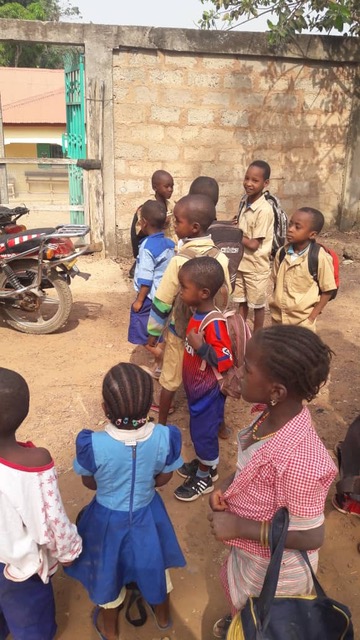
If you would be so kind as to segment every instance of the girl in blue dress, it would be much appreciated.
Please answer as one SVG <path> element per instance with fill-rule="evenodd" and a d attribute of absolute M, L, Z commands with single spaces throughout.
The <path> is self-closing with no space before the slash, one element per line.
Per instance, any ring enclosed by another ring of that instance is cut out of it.
<path fill-rule="evenodd" d="M 173 471 L 182 465 L 180 431 L 174 426 L 164 426 L 150 422 L 148 416 L 153 394 L 152 378 L 143 370 L 134 364 L 120 363 L 112 368 L 106 375 L 103 382 L 103 407 L 109 422 L 101 433 L 85 429 L 77 435 L 74 469 L 86 487 L 96 491 L 95 497 L 85 509 L 78 524 L 78 529 L 83 541 L 83 553 L 65 572 L 84 584 L 92 601 L 97 604 L 93 619 L 95 628 L 101 640 L 116 640 L 118 636 L 118 612 L 126 594 L 125 584 L 135 581 L 145 600 L 150 604 L 157 626 L 162 630 L 170 627 L 169 594 L 172 588 L 167 568 L 185 566 L 185 560 L 163 502 L 156 489 L 170 481 Z"/>

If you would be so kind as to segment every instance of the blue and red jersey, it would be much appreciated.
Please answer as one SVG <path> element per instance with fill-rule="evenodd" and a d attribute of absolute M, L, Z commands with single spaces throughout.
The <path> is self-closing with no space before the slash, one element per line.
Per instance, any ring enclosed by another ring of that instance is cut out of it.
<path fill-rule="evenodd" d="M 233 366 L 233 360 L 231 348 L 231 343 L 227 328 L 226 322 L 221 320 L 214 320 L 205 327 L 204 334 L 204 346 L 197 352 L 190 346 L 186 337 L 183 365 L 183 381 L 186 394 L 190 403 L 196 402 L 200 398 L 208 394 L 219 385 L 212 367 L 215 367 L 221 374 Z M 202 322 L 207 313 L 195 313 L 190 320 L 187 328 L 186 335 L 194 328 L 197 333 Z M 203 363 L 205 359 L 206 365 L 205 370 Z"/>

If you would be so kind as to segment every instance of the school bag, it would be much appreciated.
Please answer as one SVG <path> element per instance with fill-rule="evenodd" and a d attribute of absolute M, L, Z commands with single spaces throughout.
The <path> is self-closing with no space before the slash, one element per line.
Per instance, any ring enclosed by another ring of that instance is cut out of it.
<path fill-rule="evenodd" d="M 213 371 L 218 382 L 222 393 L 226 396 L 241 399 L 240 371 L 244 363 L 244 359 L 247 341 L 250 339 L 251 335 L 250 329 L 240 314 L 233 310 L 229 310 L 222 313 L 217 309 L 208 313 L 203 319 L 199 327 L 198 332 L 202 332 L 212 322 L 217 320 L 226 322 L 228 332 L 230 337 L 233 360 L 233 366 L 225 372 L 221 374 L 216 367 L 213 367 Z M 200 369 L 205 370 L 206 366 L 206 362 L 204 359 Z"/>
<path fill-rule="evenodd" d="M 269 535 L 271 558 L 266 573 L 262 589 L 259 596 L 249 596 L 245 606 L 234 617 L 226 636 L 226 640 L 354 640 L 354 632 L 350 612 L 347 606 L 327 596 L 319 582 L 312 568 L 306 551 L 297 551 L 302 556 L 304 571 L 310 572 L 314 587 L 315 595 L 304 595 L 276 596 L 276 591 L 289 523 L 289 515 L 286 508 L 282 507 L 274 515 Z"/>
<path fill-rule="evenodd" d="M 190 307 L 183 302 L 178 291 L 175 298 L 173 306 L 173 314 L 176 335 L 185 340 L 187 326 L 192 315 L 192 311 Z M 220 254 L 220 250 L 214 246 L 201 253 L 197 253 L 194 249 L 185 247 L 180 249 L 177 255 L 189 259 L 206 256 L 212 257 L 216 259 Z M 214 301 L 215 306 L 221 310 L 225 310 L 227 308 L 229 300 L 229 293 L 227 285 L 224 283 L 215 296 Z"/>
<path fill-rule="evenodd" d="M 310 274 L 318 286 L 320 294 L 322 293 L 319 284 L 318 274 L 319 258 L 319 252 L 321 247 L 331 256 L 332 260 L 335 281 L 337 289 L 333 290 L 331 294 L 330 300 L 333 300 L 336 296 L 340 284 L 339 269 L 339 259 L 335 251 L 324 245 L 315 241 L 312 241 L 309 248 L 308 255 L 308 268 Z M 286 253 L 285 248 L 282 246 L 279 256 L 279 264 L 281 264 L 285 257 Z"/>
<path fill-rule="evenodd" d="M 286 214 L 282 207 L 279 199 L 268 191 L 264 191 L 264 195 L 266 199 L 272 207 L 274 215 L 273 240 L 272 239 L 271 257 L 273 258 L 279 249 L 281 247 L 285 244 L 288 225 L 288 219 Z M 238 220 L 247 201 L 247 197 L 245 194 L 240 202 L 238 216 Z"/>
<path fill-rule="evenodd" d="M 228 257 L 229 263 L 229 273 L 231 286 L 231 290 L 233 293 L 235 287 L 236 277 L 240 262 L 243 255 L 244 249 L 242 242 L 243 232 L 230 221 L 223 221 L 215 220 L 209 228 L 209 231 L 212 239 L 217 248 Z"/>

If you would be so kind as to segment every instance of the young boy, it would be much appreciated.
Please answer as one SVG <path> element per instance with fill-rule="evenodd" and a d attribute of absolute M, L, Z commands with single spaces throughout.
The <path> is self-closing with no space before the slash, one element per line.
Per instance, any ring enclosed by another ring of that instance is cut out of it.
<path fill-rule="evenodd" d="M 205 256 L 188 260 L 179 270 L 180 295 L 183 302 L 190 307 L 195 308 L 195 312 L 189 322 L 186 334 L 183 368 L 183 382 L 188 401 L 190 417 L 190 433 L 197 458 L 189 463 L 185 463 L 178 471 L 181 476 L 186 477 L 185 482 L 175 490 L 174 496 L 181 501 L 194 501 L 201 495 L 213 492 L 213 480 L 217 479 L 216 467 L 219 461 L 218 433 L 224 419 L 225 396 L 221 393 L 218 381 L 214 372 L 215 367 L 221 374 L 233 365 L 230 339 L 225 321 L 214 320 L 205 326 L 204 331 L 200 331 L 201 323 L 210 312 L 215 311 L 214 297 L 224 282 L 224 270 L 217 260 L 211 257 Z"/>
<path fill-rule="evenodd" d="M 209 228 L 209 232 L 215 245 L 228 257 L 229 263 L 229 270 L 231 286 L 231 291 L 234 291 L 237 273 L 242 256 L 244 251 L 242 241 L 243 235 L 242 231 L 234 226 L 232 221 L 215 219 Z M 214 202 L 215 208 L 219 198 L 219 187 L 217 181 L 213 178 L 206 176 L 200 176 L 192 182 L 189 190 L 189 194 L 197 194 L 206 195 Z"/>
<path fill-rule="evenodd" d="M 29 404 L 29 390 L 26 382 L 18 373 L 0 367 L 0 483 L 1 487 L 0 498 L 1 539 L 0 552 L 0 638 L 6 638 L 10 632 L 15 640 L 53 640 L 56 634 L 55 607 L 52 585 L 49 579 L 55 572 L 59 562 L 68 565 L 81 554 L 82 542 L 75 525 L 71 524 L 64 510 L 57 482 L 57 475 L 50 453 L 45 449 L 36 447 L 30 442 L 23 443 L 16 440 L 16 431 L 28 414 Z"/>
<path fill-rule="evenodd" d="M 270 273 L 270 257 L 272 245 L 274 226 L 274 215 L 272 207 L 265 198 L 264 193 L 269 184 L 270 174 L 270 167 L 266 161 L 258 160 L 251 163 L 246 172 L 244 182 L 245 195 L 241 200 L 237 217 L 239 227 L 243 232 L 244 253 L 239 266 L 235 286 L 233 301 L 239 304 L 239 311 L 245 321 L 250 307 L 254 312 L 254 332 L 263 326 L 265 314 L 266 289 Z"/>
<path fill-rule="evenodd" d="M 154 200 L 161 204 L 165 209 L 167 215 L 165 229 L 165 235 L 171 239 L 176 243 L 177 239 L 174 228 L 173 212 L 174 204 L 170 199 L 172 195 L 174 186 L 174 180 L 170 173 L 164 170 L 158 170 L 153 173 L 151 180 L 152 187 L 154 194 L 150 195 L 149 200 Z M 139 243 L 144 237 L 141 227 L 141 210 L 142 206 L 140 206 L 134 215 L 131 227 L 131 240 L 134 258 L 136 259 L 139 251 Z M 130 276 L 133 277 L 136 263 L 134 263 L 130 270 Z"/>
<path fill-rule="evenodd" d="M 315 281 L 309 270 L 308 263 L 308 256 L 311 245 L 323 228 L 324 220 L 323 214 L 319 211 L 310 207 L 303 207 L 295 212 L 290 220 L 287 236 L 288 244 L 277 252 L 274 260 L 272 276 L 274 283 L 274 290 L 269 303 L 270 310 L 273 324 L 295 324 L 316 331 L 316 319 L 330 299 L 333 292 L 337 288 L 335 283 L 333 266 L 331 256 L 320 246 L 318 258 L 318 282 Z M 286 253 L 281 261 L 281 252 Z"/>
<path fill-rule="evenodd" d="M 128 333 L 128 342 L 143 345 L 156 359 L 155 374 L 160 365 L 162 350 L 160 346 L 151 346 L 147 344 L 148 337 L 147 328 L 151 304 L 166 268 L 175 252 L 175 243 L 170 239 L 165 237 L 164 229 L 166 222 L 166 209 L 157 201 L 149 200 L 141 207 L 141 231 L 144 237 L 139 246 L 139 252 L 136 262 L 134 278 L 134 287 L 137 293 L 136 298 L 132 305 L 130 313 L 130 321 Z"/>
<path fill-rule="evenodd" d="M 180 253 L 172 258 L 164 274 L 153 301 L 149 317 L 148 330 L 149 335 L 148 344 L 155 346 L 159 337 L 162 333 L 170 315 L 171 317 L 166 338 L 162 370 L 159 381 L 162 386 L 159 407 L 153 406 L 153 410 L 159 410 L 159 424 L 166 424 L 169 411 L 171 407 L 175 393 L 182 383 L 182 366 L 184 346 L 184 339 L 175 328 L 182 319 L 179 312 L 172 313 L 173 307 L 179 288 L 178 272 L 180 268 L 189 258 Z M 205 255 L 214 252 L 218 261 L 224 269 L 226 284 L 230 292 L 230 284 L 228 270 L 228 258 L 220 252 L 216 253 L 215 245 L 207 233 L 209 227 L 216 217 L 215 205 L 208 197 L 199 195 L 189 195 L 180 199 L 174 208 L 175 230 L 179 239 L 184 240 L 183 248 L 192 251 L 196 256 Z"/>

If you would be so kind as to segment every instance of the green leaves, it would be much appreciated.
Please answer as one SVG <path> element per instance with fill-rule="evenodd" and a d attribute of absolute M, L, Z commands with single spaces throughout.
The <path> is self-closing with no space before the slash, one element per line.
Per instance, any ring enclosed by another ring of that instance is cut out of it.
<path fill-rule="evenodd" d="M 260 16 L 267 18 L 267 25 L 269 29 L 269 41 L 272 45 L 280 46 L 290 39 L 294 34 L 308 30 L 329 33 L 334 30 L 340 33 L 346 32 L 355 36 L 360 35 L 360 0 L 342 0 L 338 1 L 326 0 L 311 0 L 307 2 L 303 0 L 200 0 L 203 5 L 207 5 L 211 7 L 203 11 L 202 19 L 198 22 L 201 29 L 222 28 L 230 29 Z"/>
<path fill-rule="evenodd" d="M 63 68 L 63 61 L 64 47 L 36 44 L 19 43 L 13 44 L 0 44 L 0 66 L 23 67 Z M 59 21 L 62 15 L 79 15 L 79 8 L 71 6 L 69 2 L 60 5 L 60 1 L 56 0 L 23 0 L 15 1 L 0 0 L 0 19 L 14 19 L 29 20 L 52 21 Z"/>

